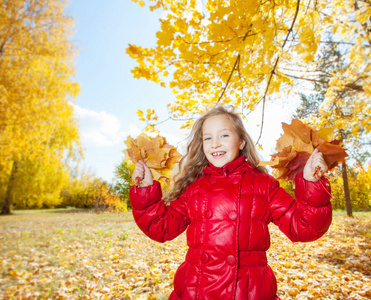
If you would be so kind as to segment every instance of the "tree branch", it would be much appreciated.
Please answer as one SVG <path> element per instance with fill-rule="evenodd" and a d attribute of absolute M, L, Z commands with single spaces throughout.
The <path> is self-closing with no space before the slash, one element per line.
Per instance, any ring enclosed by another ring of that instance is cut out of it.
<path fill-rule="evenodd" d="M 216 41 L 212 41 L 196 42 L 198 43 L 192 42 L 187 42 L 186 40 L 182 39 L 186 44 L 193 45 L 214 44 L 212 43 L 226 43 L 231 41 L 235 39 L 233 38 L 229 38 L 231 39 Z M 247 35 L 243 36 L 245 37 L 238 36 L 237 39 L 241 39 L 242 38 L 243 42 L 246 39 Z M 254 33 L 251 34 L 247 36 L 252 36 L 257 35 L 260 33 L 258 32 Z"/>
<path fill-rule="evenodd" d="M 297 76 L 288 74 L 281 72 L 284 75 L 288 77 L 300 80 L 313 82 L 317 83 L 324 84 L 328 85 L 329 81 L 327 80 L 323 80 L 313 79 L 302 77 Z M 364 92 L 364 89 L 362 85 L 355 84 L 357 83 L 355 82 L 351 83 L 345 84 L 345 87 L 351 90 L 359 91 L 360 92 Z"/>
<path fill-rule="evenodd" d="M 323 84 L 328 84 L 329 81 L 323 80 L 313 79 L 302 77 L 297 76 L 281 72 L 280 73 L 288 77 L 300 80 L 313 82 Z"/>
<path fill-rule="evenodd" d="M 262 112 L 262 118 L 260 132 L 259 136 L 256 143 L 255 144 L 257 145 L 262 135 L 264 123 L 265 105 L 267 93 L 273 76 L 275 73 L 276 68 L 278 64 L 279 60 L 279 55 L 276 59 L 275 63 L 271 72 L 270 71 L 270 76 L 267 85 L 262 99 L 263 103 Z M 286 44 L 288 40 L 289 36 L 293 30 L 294 25 L 299 11 L 300 5 L 300 0 L 298 0 L 297 3 L 295 14 L 290 29 L 289 29 L 284 42 L 282 46 L 282 50 Z"/>
<path fill-rule="evenodd" d="M 265 105 L 267 93 L 273 76 L 275 74 L 275 70 L 276 68 L 280 57 L 277 57 L 273 68 L 270 74 L 270 75 L 266 88 L 264 95 L 262 99 L 263 103 L 262 112 L 262 118 L 260 132 L 258 139 L 256 143 L 256 145 L 257 145 L 262 135 L 262 134 L 264 123 Z"/>
<path fill-rule="evenodd" d="M 240 55 L 239 53 L 236 59 L 233 67 L 229 77 L 223 90 L 217 102 L 218 103 L 219 103 L 227 88 L 230 80 L 240 60 Z M 242 40 L 242 41 L 246 41 L 244 40 L 250 35 L 248 35 L 251 30 L 252 24 L 250 24 L 250 28 L 249 29 L 244 36 Z"/>
<path fill-rule="evenodd" d="M 217 102 L 218 103 L 219 103 L 223 96 L 227 88 L 231 78 L 233 74 L 240 59 L 240 55 L 239 53 L 235 61 L 232 71 L 231 71 L 228 79 Z"/>

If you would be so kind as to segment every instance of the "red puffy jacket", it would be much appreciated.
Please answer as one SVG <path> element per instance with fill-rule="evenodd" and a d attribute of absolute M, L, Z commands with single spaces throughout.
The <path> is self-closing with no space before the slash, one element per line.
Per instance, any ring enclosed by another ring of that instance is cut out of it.
<path fill-rule="evenodd" d="M 316 240 L 326 232 L 330 225 L 332 217 L 332 211 L 329 195 L 320 183 L 306 181 L 300 173 L 295 180 L 297 200 L 287 193 L 272 176 L 260 172 L 249 162 L 245 162 L 244 155 L 240 157 L 220 168 L 209 165 L 204 170 L 204 174 L 189 185 L 180 197 L 167 206 L 161 201 L 162 195 L 160 184 L 155 181 L 153 185 L 147 187 L 131 189 L 130 196 L 134 218 L 141 230 L 153 240 L 164 242 L 175 238 L 187 229 L 187 243 L 189 247 L 185 261 L 178 269 L 174 278 L 174 290 L 170 296 L 170 300 L 181 299 L 240 300 L 252 299 L 257 300 L 280 299 L 276 296 L 277 286 L 275 277 L 267 262 L 266 252 L 270 245 L 270 238 L 267 225 L 273 221 L 293 242 L 300 241 L 304 242 Z"/>

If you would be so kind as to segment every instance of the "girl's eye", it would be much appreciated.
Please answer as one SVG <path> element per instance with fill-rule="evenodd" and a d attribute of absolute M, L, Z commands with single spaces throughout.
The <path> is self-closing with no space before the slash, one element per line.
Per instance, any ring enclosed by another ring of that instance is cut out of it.
<path fill-rule="evenodd" d="M 212 139 L 210 137 L 206 137 L 205 139 L 204 137 L 204 141 L 207 141 Z"/>
<path fill-rule="evenodd" d="M 224 138 L 230 136 L 227 134 L 225 134 L 220 137 Z"/>

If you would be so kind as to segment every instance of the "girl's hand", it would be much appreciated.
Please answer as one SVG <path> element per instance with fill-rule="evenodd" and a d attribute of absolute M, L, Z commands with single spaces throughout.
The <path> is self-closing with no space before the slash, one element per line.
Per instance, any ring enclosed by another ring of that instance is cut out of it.
<path fill-rule="evenodd" d="M 328 168 L 326 163 L 321 152 L 318 151 L 318 149 L 315 149 L 308 160 L 304 168 L 303 175 L 304 179 L 308 180 L 309 181 L 318 181 L 318 178 L 313 175 L 317 172 L 318 176 L 321 177 L 328 171 Z"/>
<path fill-rule="evenodd" d="M 153 183 L 153 178 L 151 172 L 148 167 L 144 162 L 140 160 L 136 165 L 132 175 L 132 179 L 135 183 L 138 177 L 140 182 L 139 184 L 138 182 L 138 186 L 142 187 L 146 187 L 152 185 Z"/>

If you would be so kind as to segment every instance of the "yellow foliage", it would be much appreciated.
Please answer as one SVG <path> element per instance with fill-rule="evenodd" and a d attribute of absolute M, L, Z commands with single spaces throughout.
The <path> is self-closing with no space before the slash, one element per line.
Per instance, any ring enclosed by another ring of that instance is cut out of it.
<path fill-rule="evenodd" d="M 139 120 L 141 121 L 145 121 L 145 118 L 143 116 L 143 111 L 142 111 L 138 109 L 137 112 L 138 117 L 139 115 Z"/>
<path fill-rule="evenodd" d="M 137 115 L 138 115 L 140 121 L 146 121 L 147 125 L 145 129 L 145 131 L 150 132 L 158 132 L 155 128 L 155 124 L 149 122 L 157 121 L 158 119 L 158 115 L 156 114 L 154 109 L 148 109 L 146 110 L 146 114 L 145 116 L 143 111 L 138 109 L 137 111 Z"/>
<path fill-rule="evenodd" d="M 320 63 L 313 62 L 318 50 L 330 32 L 342 43 L 342 47 L 347 49 L 347 64 L 344 68 L 333 73 L 330 81 L 325 103 L 321 107 L 317 123 L 321 128 L 330 125 L 337 129 L 346 128 L 353 128 L 353 134 L 356 139 L 362 131 L 366 134 L 371 131 L 371 105 L 369 100 L 371 93 L 371 53 L 369 45 L 371 26 L 371 5 L 368 1 L 340 0 L 318 0 L 314 4 L 310 1 L 283 0 L 277 1 L 240 0 L 220 1 L 198 1 L 148 0 L 152 9 L 160 8 L 165 11 L 160 30 L 156 33 L 157 43 L 153 49 L 130 45 L 126 51 L 138 64 L 132 71 L 135 78 L 144 78 L 171 88 L 176 96 L 174 103 L 168 106 L 170 114 L 176 118 L 197 116 L 211 104 L 217 102 L 223 90 L 225 95 L 219 102 L 232 104 L 252 111 L 263 98 L 287 98 L 289 93 L 302 91 L 294 89 L 294 80 L 303 75 L 311 80 L 320 78 L 313 78 L 314 71 L 319 69 Z"/>
<path fill-rule="evenodd" d="M 350 169 L 348 176 L 348 181 L 351 199 L 352 208 L 359 209 L 367 209 L 371 208 L 371 165 L 369 165 L 367 170 L 358 167 Z M 341 169 L 334 173 L 330 173 L 329 179 L 331 186 L 331 194 L 334 196 L 331 200 L 334 209 L 345 209 L 345 200 L 343 184 L 343 179 L 341 173 Z"/>
<path fill-rule="evenodd" d="M 101 189 L 102 185 L 104 184 L 101 179 L 93 175 L 86 172 L 83 172 L 80 176 L 76 177 L 71 177 L 66 185 L 62 191 L 61 195 L 63 200 L 61 204 L 64 207 L 69 206 L 79 208 L 92 208 L 94 205 L 94 196 L 98 193 L 97 191 Z"/>
<path fill-rule="evenodd" d="M 60 201 L 59 192 L 66 178 L 66 159 L 76 160 L 81 153 L 77 123 L 74 117 L 71 101 L 79 92 L 79 85 L 71 80 L 74 74 L 73 57 L 75 50 L 71 41 L 72 19 L 65 13 L 66 1 L 47 1 L 5 0 L 0 3 L 0 110 L 1 114 L 0 123 L 1 134 L 0 139 L 1 150 L 0 163 L 0 213 L 6 213 L 9 202 L 26 207 L 54 206 Z"/>
<path fill-rule="evenodd" d="M 120 195 L 115 193 L 106 186 L 108 185 L 102 185 L 100 189 L 97 189 L 94 193 L 94 209 L 97 211 L 121 212 L 126 212 L 127 210 L 127 205 L 125 201 L 122 201 Z"/>
<path fill-rule="evenodd" d="M 93 208 L 97 211 L 124 212 L 127 211 L 127 202 L 122 198 L 120 193 L 116 193 L 111 189 L 107 185 L 102 179 L 95 176 L 95 175 L 84 172 L 78 177 L 72 178 L 71 177 L 69 182 L 66 184 L 64 189 L 61 194 L 63 200 L 59 205 L 64 207 L 69 206 L 79 208 Z"/>
<path fill-rule="evenodd" d="M 257 96 L 242 103 L 245 107 L 260 100 L 265 91 L 264 87 L 268 82 L 274 68 L 275 60 L 279 56 L 282 63 L 289 63 L 298 54 L 305 56 L 307 61 L 316 53 L 321 33 L 320 26 L 323 16 L 315 10 L 307 14 L 301 13 L 294 27 L 295 33 L 299 39 L 301 48 L 297 48 L 293 53 L 283 52 L 283 42 L 286 38 L 289 24 L 294 23 L 295 18 L 297 1 L 290 0 L 284 1 L 275 1 L 274 5 L 269 1 L 263 2 L 255 0 L 248 1 L 230 0 L 227 6 L 225 1 L 207 1 L 201 5 L 196 1 L 166 1 L 156 1 L 157 8 L 162 7 L 167 13 L 161 21 L 161 29 L 156 33 L 157 43 L 156 47 L 151 49 L 133 45 L 129 45 L 127 53 L 139 63 L 133 70 L 134 78 L 142 77 L 165 85 L 165 76 L 169 85 L 178 96 L 174 104 L 170 107 L 170 112 L 179 112 L 179 116 L 196 114 L 206 109 L 209 103 L 217 101 L 228 80 L 229 84 L 222 102 L 238 105 L 241 100 L 235 95 L 240 95 L 244 88 L 253 92 Z M 268 95 L 280 93 L 283 82 L 289 86 L 293 83 L 285 76 L 274 76 L 268 91 Z M 238 57 L 238 72 L 229 77 Z M 299 12 L 308 10 L 306 3 L 300 3 Z M 173 67 L 173 72 L 169 75 L 168 66 Z M 197 105 L 192 104 L 193 100 L 197 98 Z"/>

